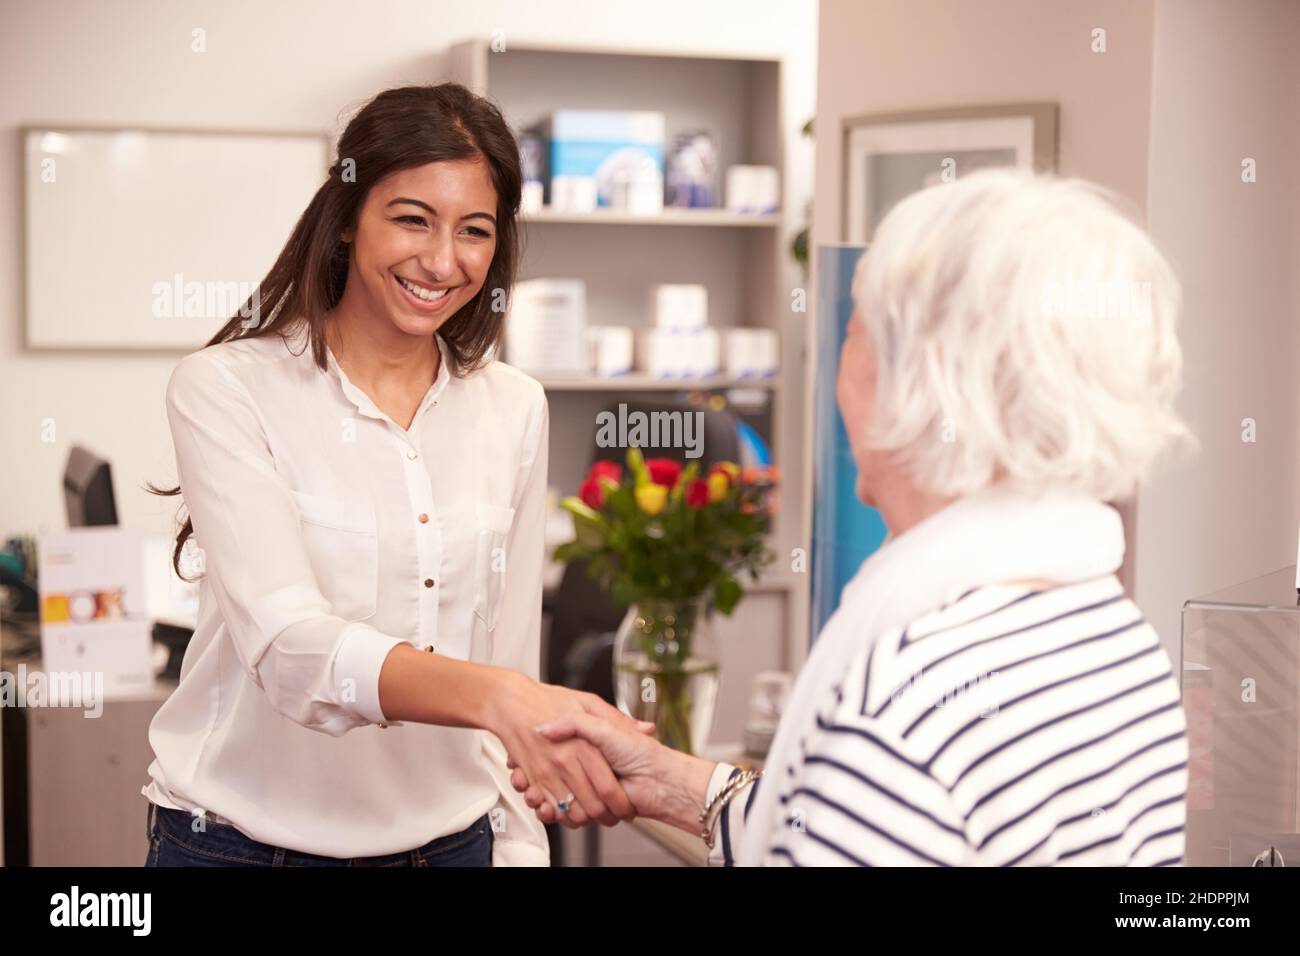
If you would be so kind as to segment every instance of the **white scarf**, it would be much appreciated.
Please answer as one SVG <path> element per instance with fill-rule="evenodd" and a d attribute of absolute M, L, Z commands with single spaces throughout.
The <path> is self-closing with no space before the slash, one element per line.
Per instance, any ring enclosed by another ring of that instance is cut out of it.
<path fill-rule="evenodd" d="M 1027 579 L 1072 583 L 1116 572 L 1123 560 L 1124 540 L 1121 520 L 1116 510 L 1097 500 L 1067 489 L 1053 489 L 1034 495 L 996 486 L 958 500 L 886 543 L 864 562 L 842 593 L 840 606 L 827 622 L 800 673 L 765 764 L 764 778 L 747 819 L 738 859 L 739 865 L 759 865 L 764 860 L 776 828 L 782 826 L 778 796 L 799 753 L 799 742 L 814 726 L 817 705 L 826 699 L 858 654 L 887 629 L 908 623 L 979 585 Z"/>

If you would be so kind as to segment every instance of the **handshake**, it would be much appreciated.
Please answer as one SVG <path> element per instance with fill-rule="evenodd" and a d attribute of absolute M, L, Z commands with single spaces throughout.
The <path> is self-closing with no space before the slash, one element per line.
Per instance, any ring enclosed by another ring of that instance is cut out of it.
<path fill-rule="evenodd" d="M 641 816 L 661 821 L 698 834 L 699 816 L 714 763 L 664 747 L 654 737 L 654 724 L 634 720 L 595 695 L 530 681 L 511 704 L 511 719 L 497 733 L 506 748 L 512 784 L 543 824 L 557 822 L 572 829 L 594 824 L 609 826 Z"/>

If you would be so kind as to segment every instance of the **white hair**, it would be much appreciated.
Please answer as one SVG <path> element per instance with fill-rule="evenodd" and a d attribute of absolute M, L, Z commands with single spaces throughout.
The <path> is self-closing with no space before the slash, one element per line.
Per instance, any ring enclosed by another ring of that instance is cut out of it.
<path fill-rule="evenodd" d="M 878 375 L 867 445 L 888 452 L 918 489 L 954 498 L 1000 482 L 1031 489 L 1064 484 L 1106 501 L 1130 497 L 1158 459 L 1179 444 L 1193 449 L 1196 441 L 1172 408 L 1181 386 L 1182 357 L 1175 330 L 1181 295 L 1177 277 L 1145 232 L 1119 212 L 1112 193 L 1085 181 L 996 168 L 910 194 L 885 217 L 854 275 L 853 298 L 873 344 Z"/>

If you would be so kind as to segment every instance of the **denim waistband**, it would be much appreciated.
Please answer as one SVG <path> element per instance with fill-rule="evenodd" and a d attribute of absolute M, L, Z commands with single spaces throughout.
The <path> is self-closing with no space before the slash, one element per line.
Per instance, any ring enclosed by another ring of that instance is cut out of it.
<path fill-rule="evenodd" d="M 490 818 L 486 813 L 464 830 L 435 838 L 422 846 L 410 850 L 375 856 L 339 858 L 293 850 L 257 841 L 210 811 L 202 816 L 149 803 L 149 829 L 151 837 L 155 826 L 172 840 L 192 850 L 233 863 L 278 866 L 325 866 L 350 864 L 356 866 L 381 866 L 424 865 L 428 856 L 449 851 L 491 833 Z"/>

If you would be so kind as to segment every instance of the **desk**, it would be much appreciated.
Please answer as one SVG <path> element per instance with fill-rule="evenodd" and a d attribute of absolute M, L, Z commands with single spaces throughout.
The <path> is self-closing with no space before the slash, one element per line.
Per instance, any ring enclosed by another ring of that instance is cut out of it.
<path fill-rule="evenodd" d="M 146 816 L 147 802 L 141 793 L 153 755 L 147 731 L 156 711 L 176 687 L 174 683 L 159 682 L 137 697 L 104 701 L 99 718 L 89 718 L 77 707 L 4 708 L 4 737 L 5 862 L 7 866 L 142 866 L 147 852 Z M 14 672 L 24 663 L 28 672 L 40 669 L 39 657 L 4 657 L 4 669 Z"/>

